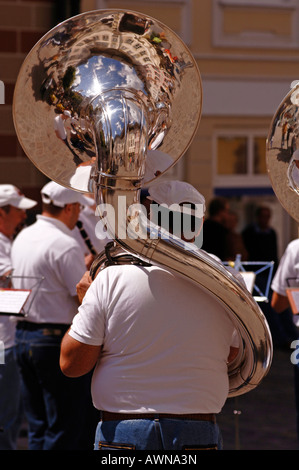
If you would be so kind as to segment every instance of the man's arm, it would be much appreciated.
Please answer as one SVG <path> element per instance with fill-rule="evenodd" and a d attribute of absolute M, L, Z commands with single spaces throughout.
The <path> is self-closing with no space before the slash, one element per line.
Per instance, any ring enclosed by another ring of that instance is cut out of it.
<path fill-rule="evenodd" d="M 0 286 L 6 288 L 11 288 L 12 286 L 11 278 L 10 277 L 12 273 L 12 270 L 10 270 L 6 272 L 1 276 L 0 277 Z"/>
<path fill-rule="evenodd" d="M 280 313 L 287 309 L 289 306 L 289 302 L 287 297 L 277 293 L 278 292 L 273 291 L 271 302 L 271 305 L 274 310 L 278 313 Z"/>
<path fill-rule="evenodd" d="M 67 331 L 62 341 L 60 357 L 60 367 L 64 375 L 71 377 L 79 377 L 91 371 L 99 359 L 101 350 L 101 346 L 93 346 L 82 343 L 76 340 L 70 336 Z"/>

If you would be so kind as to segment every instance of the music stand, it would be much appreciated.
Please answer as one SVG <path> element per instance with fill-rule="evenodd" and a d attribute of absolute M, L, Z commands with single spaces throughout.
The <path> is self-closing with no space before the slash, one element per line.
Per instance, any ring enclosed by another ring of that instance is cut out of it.
<path fill-rule="evenodd" d="M 12 287 L 0 287 L 0 315 L 5 316 L 9 316 L 26 317 L 28 314 L 32 303 L 39 288 L 41 284 L 45 277 L 23 276 L 7 276 L 6 279 L 8 282 L 12 279 L 28 279 L 32 281 L 32 286 L 30 283 L 30 287 L 26 289 L 19 289 Z M 26 312 L 24 309 L 25 305 L 28 307 Z"/>
<path fill-rule="evenodd" d="M 246 273 L 250 272 L 254 274 L 254 284 L 252 290 L 253 298 L 258 302 L 268 302 L 269 293 L 270 289 L 274 266 L 274 261 L 241 261 L 241 255 L 237 255 L 233 267 L 242 275 L 243 272 L 245 283 L 247 275 Z M 259 280 L 258 276 L 267 270 L 269 270 L 267 280 L 265 286 L 264 293 L 261 289 L 257 284 L 258 280 Z M 231 262 L 224 262 L 224 265 L 231 266 Z M 258 269 L 253 269 L 255 267 Z"/>

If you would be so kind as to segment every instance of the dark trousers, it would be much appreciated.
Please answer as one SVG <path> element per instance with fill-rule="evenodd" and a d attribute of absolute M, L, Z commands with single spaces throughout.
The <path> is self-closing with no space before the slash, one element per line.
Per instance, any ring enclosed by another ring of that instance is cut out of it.
<path fill-rule="evenodd" d="M 60 348 L 61 341 L 69 325 L 39 325 L 23 322 L 18 325 L 16 333 L 16 353 L 21 375 L 21 387 L 25 413 L 28 423 L 28 432 L 29 450 L 77 450 L 93 449 L 95 428 L 98 417 L 97 412 L 92 405 L 90 391 L 91 374 L 78 378 L 68 378 L 62 374 L 59 366 Z"/>

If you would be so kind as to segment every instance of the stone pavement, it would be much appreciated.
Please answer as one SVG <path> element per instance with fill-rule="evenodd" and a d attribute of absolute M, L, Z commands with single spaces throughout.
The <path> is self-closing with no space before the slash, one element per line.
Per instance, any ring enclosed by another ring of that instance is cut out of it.
<path fill-rule="evenodd" d="M 299 445 L 297 441 L 295 400 L 293 376 L 293 365 L 289 359 L 294 349 L 284 350 L 274 349 L 272 366 L 268 374 L 255 389 L 241 396 L 228 399 L 218 419 L 219 426 L 222 430 L 224 450 L 299 450 Z"/>

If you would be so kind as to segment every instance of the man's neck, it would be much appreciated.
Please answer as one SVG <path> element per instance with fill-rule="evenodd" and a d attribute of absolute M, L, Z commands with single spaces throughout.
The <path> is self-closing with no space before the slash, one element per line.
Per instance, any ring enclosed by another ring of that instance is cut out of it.
<path fill-rule="evenodd" d="M 54 216 L 54 215 L 46 211 L 43 211 L 41 215 L 45 217 L 52 218 L 50 219 L 58 220 L 66 225 L 66 227 L 70 229 L 68 222 L 68 220 L 64 213 L 62 212 L 58 215 Z"/>
<path fill-rule="evenodd" d="M 0 223 L 0 233 L 1 233 L 9 239 L 12 239 L 13 235 L 13 233 L 9 233 L 11 232 L 4 226 Z"/>

